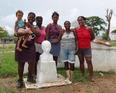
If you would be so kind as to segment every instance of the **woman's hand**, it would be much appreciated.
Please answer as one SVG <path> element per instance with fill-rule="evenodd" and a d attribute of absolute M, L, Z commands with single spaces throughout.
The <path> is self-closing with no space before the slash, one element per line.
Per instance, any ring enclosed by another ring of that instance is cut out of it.
<path fill-rule="evenodd" d="M 51 43 L 58 43 L 60 41 L 57 39 L 53 39 L 52 38 Z"/>
<path fill-rule="evenodd" d="M 30 28 L 31 26 L 32 25 L 28 22 L 26 22 L 26 27 Z"/>
<path fill-rule="evenodd" d="M 17 33 L 14 33 L 14 36 L 17 37 Z"/>
<path fill-rule="evenodd" d="M 75 49 L 75 55 L 78 55 L 78 49 Z"/>

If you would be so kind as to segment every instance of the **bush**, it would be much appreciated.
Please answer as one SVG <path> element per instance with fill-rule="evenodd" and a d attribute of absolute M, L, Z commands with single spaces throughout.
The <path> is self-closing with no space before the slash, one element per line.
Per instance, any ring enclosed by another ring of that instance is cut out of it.
<path fill-rule="evenodd" d="M 107 40 L 107 36 L 106 33 L 103 33 L 102 38 L 105 40 Z"/>
<path fill-rule="evenodd" d="M 111 31 L 112 33 L 116 33 L 116 28 L 115 30 Z"/>

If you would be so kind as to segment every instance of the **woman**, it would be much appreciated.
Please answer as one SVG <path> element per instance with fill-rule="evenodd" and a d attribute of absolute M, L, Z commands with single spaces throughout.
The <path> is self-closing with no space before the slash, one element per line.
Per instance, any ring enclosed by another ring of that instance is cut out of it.
<path fill-rule="evenodd" d="M 65 65 L 67 79 L 66 80 L 70 83 L 72 80 L 73 73 L 74 69 L 75 57 L 76 41 L 76 37 L 74 31 L 73 32 L 70 28 L 71 23 L 69 21 L 65 21 L 64 24 L 65 29 L 62 35 L 61 42 L 61 53 L 60 51 L 61 55 L 60 54 L 61 58 L 61 61 L 64 62 L 64 67 Z"/>
<path fill-rule="evenodd" d="M 55 11 L 52 15 L 52 17 L 53 23 L 51 23 L 46 27 L 46 31 L 47 35 L 46 33 L 46 38 L 49 42 L 50 40 L 51 46 L 51 53 L 53 54 L 53 58 L 55 61 L 57 66 L 57 60 L 59 55 L 60 49 L 60 45 L 61 33 L 62 29 L 60 25 L 58 25 L 58 22 L 57 24 L 59 18 L 59 14 L 56 12 Z"/>
<path fill-rule="evenodd" d="M 45 28 L 46 27 L 42 26 L 43 19 L 42 16 L 37 16 L 36 19 L 36 31 L 40 33 L 38 34 L 40 35 L 36 36 L 35 40 L 36 54 L 36 58 L 35 71 L 35 76 L 37 73 L 37 64 L 40 56 L 43 51 L 42 52 L 41 43 L 46 39 L 46 35 Z"/>
<path fill-rule="evenodd" d="M 27 44 L 28 48 L 23 48 L 21 43 L 20 46 L 22 49 L 22 51 L 21 52 L 16 50 L 15 48 L 15 59 L 18 63 L 18 72 L 19 78 L 17 82 L 17 87 L 19 88 L 23 87 L 23 74 L 25 62 L 28 62 L 29 67 L 28 68 L 28 77 L 27 81 L 33 83 L 35 83 L 34 76 L 35 60 L 36 56 L 35 51 L 34 38 L 29 39 L 26 43 L 26 46 Z M 36 34 L 37 34 L 36 31 L 33 26 L 33 22 L 35 21 L 35 13 L 31 12 L 28 14 L 28 21 L 29 22 L 25 23 L 29 25 L 32 32 Z M 15 33 L 17 36 L 21 36 L 30 35 L 31 38 L 30 32 L 21 32 L 23 33 L 19 32 L 21 33 L 15 31 Z M 23 43 L 23 40 L 22 41 Z M 17 44 L 16 45 L 17 47 Z"/>
<path fill-rule="evenodd" d="M 80 69 L 82 73 L 83 76 L 85 72 L 84 61 L 86 61 L 88 67 L 89 75 L 89 80 L 92 81 L 93 81 L 93 70 L 92 59 L 91 46 L 91 42 L 95 37 L 93 32 L 92 29 L 86 26 L 85 23 L 86 18 L 82 16 L 79 16 L 77 20 L 79 24 L 79 27 L 76 28 L 76 32 L 78 43 L 78 49 L 77 53 L 79 58 L 80 64 Z"/>

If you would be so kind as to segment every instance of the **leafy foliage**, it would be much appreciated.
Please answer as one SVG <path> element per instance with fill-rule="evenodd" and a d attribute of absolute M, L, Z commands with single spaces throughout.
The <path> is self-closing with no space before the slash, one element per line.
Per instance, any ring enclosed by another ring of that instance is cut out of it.
<path fill-rule="evenodd" d="M 111 31 L 112 33 L 116 33 L 116 28 L 115 30 Z"/>
<path fill-rule="evenodd" d="M 100 31 L 105 31 L 106 22 L 101 18 L 97 16 L 90 16 L 92 17 L 87 17 L 86 24 L 92 28 L 96 35 L 97 37 L 99 35 Z"/>
<path fill-rule="evenodd" d="M 103 32 L 102 37 L 104 40 L 107 40 L 107 35 L 108 34 L 104 33 Z"/>
<path fill-rule="evenodd" d="M 0 38 L 8 36 L 8 33 L 4 28 L 0 27 Z"/>

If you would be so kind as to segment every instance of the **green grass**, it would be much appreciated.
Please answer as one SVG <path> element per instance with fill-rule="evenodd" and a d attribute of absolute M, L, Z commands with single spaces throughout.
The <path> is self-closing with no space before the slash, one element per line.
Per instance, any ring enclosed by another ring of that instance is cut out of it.
<path fill-rule="evenodd" d="M 116 46 L 116 40 L 112 40 L 111 42 L 110 40 L 111 46 Z"/>
<path fill-rule="evenodd" d="M 88 81 L 87 78 L 88 76 L 86 72 L 84 76 L 82 76 L 79 69 L 77 68 L 75 68 L 73 77 L 73 81 L 76 82 L 76 81 L 83 82 L 87 82 Z M 65 78 L 66 76 L 65 69 L 63 68 L 58 68 L 58 73 L 64 76 Z"/>
<path fill-rule="evenodd" d="M 73 81 L 76 82 L 78 81 L 79 82 L 87 83 L 88 81 L 88 72 L 86 68 L 85 73 L 85 74 L 83 77 L 81 74 L 79 68 L 75 68 L 73 77 Z M 100 71 L 94 71 L 94 76 L 97 77 L 110 76 L 116 76 L 116 73 L 113 71 L 106 72 Z M 65 78 L 66 76 L 65 69 L 63 68 L 58 68 L 58 73 L 64 76 Z M 101 72 L 103 75 L 104 76 L 101 76 Z"/>
<path fill-rule="evenodd" d="M 14 46 L 11 45 L 11 46 L 6 47 L 5 49 L 1 49 L 0 54 L 0 77 L 14 76 L 16 76 L 17 70 L 17 64 L 14 59 L 14 52 L 11 52 L 14 50 Z M 9 47 L 10 47 L 10 48 L 9 49 Z"/>
<path fill-rule="evenodd" d="M 5 45 L 1 44 L 0 45 L 0 51 L 14 51 L 15 45 L 16 44 L 3 44 Z"/>
<path fill-rule="evenodd" d="M 4 88 L 0 88 L 0 93 L 16 93 L 16 90 L 12 89 Z"/>

